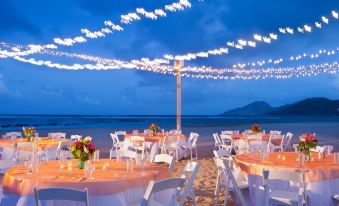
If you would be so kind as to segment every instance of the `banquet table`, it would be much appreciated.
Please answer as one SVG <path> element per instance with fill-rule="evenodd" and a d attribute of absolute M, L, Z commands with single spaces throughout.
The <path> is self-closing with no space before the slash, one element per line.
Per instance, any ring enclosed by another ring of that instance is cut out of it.
<path fill-rule="evenodd" d="M 0 148 L 3 148 L 1 159 L 12 159 L 14 155 L 16 149 L 16 145 L 21 142 L 27 142 L 26 138 L 17 138 L 14 143 L 12 139 L 0 139 Z M 38 151 L 47 151 L 51 149 L 56 149 L 58 146 L 60 141 L 63 142 L 71 142 L 71 140 L 64 138 L 58 139 L 54 139 L 46 137 L 40 137 L 38 143 Z M 21 148 L 21 149 L 29 152 L 30 150 L 31 152 L 31 148 Z"/>
<path fill-rule="evenodd" d="M 128 205 L 140 203 L 148 184 L 152 180 L 158 180 L 170 177 L 166 165 L 149 163 L 142 169 L 136 166 L 134 161 L 134 167 L 133 172 L 126 172 L 126 162 L 106 159 L 102 159 L 94 162 L 95 169 L 93 173 L 93 178 L 85 178 L 84 169 L 78 169 L 76 166 L 76 160 L 70 160 L 66 162 L 64 168 L 60 169 L 60 162 L 54 161 L 45 162 L 40 165 L 38 174 L 28 174 L 27 169 L 23 166 L 18 165 L 8 170 L 3 178 L 4 196 L 0 203 L 1 206 L 9 206 L 13 205 L 18 206 L 27 206 L 34 205 L 34 187 L 44 188 L 49 187 L 61 187 L 79 189 L 88 188 L 90 205 Z M 50 205 L 65 205 L 64 201 L 62 202 L 52 201 Z M 66 204 L 71 206 L 70 202 Z M 71 167 L 67 166 L 71 163 Z"/>
<path fill-rule="evenodd" d="M 321 206 L 335 205 L 330 194 L 339 193 L 339 164 L 334 164 L 334 159 L 332 154 L 328 154 L 324 157 L 318 157 L 318 153 L 312 153 L 310 160 L 306 162 L 304 166 L 299 166 L 298 157 L 298 153 L 292 152 L 276 152 L 274 153 L 270 153 L 268 159 L 263 159 L 261 155 L 248 153 L 235 156 L 234 160 L 241 170 L 248 178 L 250 189 L 250 194 L 253 201 L 253 205 L 264 205 L 264 192 L 258 188 L 258 185 L 262 185 L 262 173 L 263 169 L 272 170 L 305 171 L 306 192 L 308 196 L 308 205 Z M 285 181 L 280 181 L 278 182 L 273 182 L 273 187 L 278 187 L 293 191 L 297 189 Z"/>
<path fill-rule="evenodd" d="M 154 135 L 148 134 L 140 133 L 138 134 L 126 134 L 125 137 L 125 142 L 127 143 L 129 139 L 133 136 L 140 136 L 145 138 L 146 146 L 146 147 L 150 148 L 150 153 L 151 159 L 155 154 L 159 154 L 160 150 L 160 146 L 163 142 L 166 136 L 178 136 L 179 140 L 178 147 L 178 155 L 179 159 L 181 159 L 186 156 L 183 146 L 186 145 L 186 136 L 183 134 L 165 134 L 159 133 Z"/>

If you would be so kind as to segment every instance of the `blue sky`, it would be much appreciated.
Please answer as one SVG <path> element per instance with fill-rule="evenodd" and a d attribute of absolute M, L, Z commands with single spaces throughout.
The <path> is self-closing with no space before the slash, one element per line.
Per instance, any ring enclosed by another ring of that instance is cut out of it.
<path fill-rule="evenodd" d="M 296 26 L 317 21 L 320 16 L 329 14 L 333 9 L 339 10 L 339 2 L 331 0 L 298 1 L 290 0 L 278 0 L 274 1 L 264 0 L 207 0 L 203 1 L 191 0 L 192 8 L 173 14 L 155 21 L 144 19 L 125 27 L 125 31 L 108 35 L 108 37 L 90 41 L 71 47 L 60 47 L 60 51 L 81 53 L 111 58 L 118 58 L 128 60 L 146 56 L 152 58 L 162 57 L 165 53 L 179 54 L 224 46 L 227 41 L 251 37 L 253 33 L 265 33 L 276 30 L 281 26 Z M 0 113 L 7 114 L 175 114 L 175 77 L 130 70 L 108 71 L 64 71 L 26 64 L 7 59 L 0 59 Z M 149 10 L 161 7 L 175 1 L 133 0 L 60 0 L 56 1 L 34 0 L 0 0 L 0 42 L 26 44 L 30 43 L 43 44 L 51 42 L 54 37 L 69 37 L 80 35 L 80 29 L 86 27 L 92 31 L 102 27 L 105 20 L 118 22 L 120 15 L 130 12 L 139 6 Z M 283 80 L 213 80 L 183 79 L 183 91 L 182 110 L 183 114 L 217 114 L 229 109 L 249 103 L 256 100 L 264 100 L 275 106 L 300 100 L 309 97 L 321 96 L 335 99 L 339 99 L 339 76 L 322 75 L 317 77 Z M 209 65 L 219 67 L 226 67 L 238 62 L 245 62 L 267 58 L 293 55 L 303 52 L 314 52 L 321 48 L 334 48 L 338 47 L 339 20 L 323 29 L 306 35 L 296 35 L 284 38 L 270 45 L 259 44 L 257 48 L 240 51 L 232 51 L 230 55 L 224 55 L 190 62 L 185 64 L 194 65 Z M 319 63 L 328 59 L 318 59 Z M 66 60 L 73 63 L 77 60 Z M 310 62 L 300 62 L 305 65 Z"/>

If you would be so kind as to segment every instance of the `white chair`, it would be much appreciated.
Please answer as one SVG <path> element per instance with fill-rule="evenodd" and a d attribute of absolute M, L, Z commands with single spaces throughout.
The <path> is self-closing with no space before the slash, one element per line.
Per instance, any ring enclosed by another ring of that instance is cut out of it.
<path fill-rule="evenodd" d="M 231 153 L 233 148 L 232 134 L 221 134 L 220 136 L 222 143 L 222 149 L 225 149 L 230 151 Z"/>
<path fill-rule="evenodd" d="M 128 150 L 119 150 L 119 154 L 120 158 L 131 159 L 135 159 L 137 155 L 138 154 L 134 151 Z"/>
<path fill-rule="evenodd" d="M 7 170 L 11 167 L 15 166 L 15 162 L 12 160 L 0 160 L 0 174 L 3 175 L 4 175 Z"/>
<path fill-rule="evenodd" d="M 174 130 L 170 130 L 170 133 L 175 134 L 181 134 L 183 132 L 180 130 L 172 129 Z"/>
<path fill-rule="evenodd" d="M 166 154 L 157 154 L 156 156 L 155 154 L 154 161 L 152 162 L 157 163 L 167 163 L 168 165 L 168 170 L 171 171 L 174 161 L 174 156 L 173 156 Z"/>
<path fill-rule="evenodd" d="M 57 139 L 66 138 L 66 133 L 58 132 L 60 133 L 48 133 L 48 137 L 53 139 Z"/>
<path fill-rule="evenodd" d="M 178 203 L 177 197 L 183 185 L 184 185 L 185 179 L 184 177 L 180 178 L 173 178 L 157 181 L 159 182 L 150 181 L 147 188 L 141 203 L 140 206 L 156 205 L 160 205 L 173 206 L 177 205 Z M 163 198 L 163 196 L 160 198 L 156 198 L 156 194 L 163 191 L 167 192 L 166 193 L 168 198 Z M 153 198 L 151 201 L 151 196 L 153 196 Z"/>
<path fill-rule="evenodd" d="M 237 205 L 247 206 L 247 203 L 241 191 L 243 189 L 248 189 L 248 185 L 247 181 L 243 180 L 236 180 L 229 164 L 232 164 L 235 168 L 235 166 L 232 159 L 228 164 L 227 160 L 223 160 L 219 158 L 214 158 L 215 163 L 218 169 L 218 176 L 216 188 L 215 194 L 216 192 L 216 206 L 218 203 L 221 186 L 224 187 L 225 191 L 225 196 L 224 205 L 226 206 L 227 196 L 229 192 L 233 192 L 238 198 L 240 200 L 240 204 L 234 204 Z"/>
<path fill-rule="evenodd" d="M 214 147 L 214 149 L 220 149 L 222 144 L 221 140 L 218 134 L 219 133 L 214 133 L 213 136 L 215 142 Z"/>
<path fill-rule="evenodd" d="M 32 150 L 33 152 L 34 144 L 31 142 L 19 142 L 18 144 L 17 142 L 16 151 L 15 159 L 17 162 L 26 161 L 30 155 L 31 157 L 32 155 Z"/>
<path fill-rule="evenodd" d="M 20 132 L 8 132 L 5 134 L 5 138 L 13 138 L 11 139 L 21 138 L 22 137 L 22 133 Z"/>
<path fill-rule="evenodd" d="M 271 130 L 269 134 L 272 135 L 281 135 L 281 131 L 275 130 Z"/>
<path fill-rule="evenodd" d="M 316 148 L 311 148 L 310 150 L 311 152 L 324 153 L 325 152 L 325 148 L 322 146 L 316 146 Z"/>
<path fill-rule="evenodd" d="M 304 172 L 300 173 L 280 170 L 263 170 L 263 180 L 265 195 L 265 206 L 274 205 L 289 205 L 302 206 L 306 204 L 307 197 L 306 196 L 305 189 Z M 271 180 L 283 180 L 295 183 L 295 184 L 299 184 L 299 191 L 294 191 L 278 190 L 270 187 L 269 182 Z"/>
<path fill-rule="evenodd" d="M 197 133 L 193 133 L 192 131 L 186 143 L 187 144 L 182 147 L 186 150 L 189 150 L 190 152 L 191 161 L 193 160 L 193 148 L 195 151 L 195 157 L 194 159 L 198 159 L 197 147 L 197 143 L 199 136 L 199 134 Z"/>
<path fill-rule="evenodd" d="M 238 130 L 233 130 L 233 134 L 235 134 L 239 135 L 240 133 L 240 131 Z"/>
<path fill-rule="evenodd" d="M 82 138 L 82 136 L 80 135 L 71 135 L 70 138 L 70 140 L 76 141 L 80 141 Z"/>
<path fill-rule="evenodd" d="M 285 135 L 275 134 L 271 135 L 270 134 L 270 138 L 268 144 L 268 149 L 273 152 L 278 151 L 282 152 L 284 151 L 284 147 L 283 147 Z M 276 144 L 276 142 L 281 142 L 278 144 Z"/>
<path fill-rule="evenodd" d="M 231 149 L 228 145 L 224 145 L 218 133 L 214 133 L 213 135 L 214 141 L 215 139 L 215 144 L 214 149 L 222 149 L 231 150 Z"/>
<path fill-rule="evenodd" d="M 179 159 L 179 137 L 174 135 L 172 136 L 165 136 L 163 143 L 161 147 L 161 154 L 166 154 L 175 155 L 176 157 L 176 161 L 180 160 Z"/>
<path fill-rule="evenodd" d="M 213 153 L 215 157 L 220 158 L 225 157 L 229 157 L 231 154 L 229 150 L 220 149 L 218 150 L 214 150 Z"/>
<path fill-rule="evenodd" d="M 36 187 L 34 188 L 35 196 L 36 206 L 41 206 L 40 202 L 42 201 L 57 200 L 66 200 L 76 202 L 81 202 L 85 204 L 87 206 L 89 206 L 88 191 L 86 187 L 84 190 L 69 189 L 67 188 L 49 188 L 39 189 Z"/>
<path fill-rule="evenodd" d="M 132 134 L 138 134 L 140 132 L 138 130 L 134 130 L 133 129 Z"/>
<path fill-rule="evenodd" d="M 130 148 L 131 146 L 134 150 L 139 151 L 140 151 L 142 156 L 141 157 L 143 160 L 144 158 L 144 153 L 146 146 L 145 142 L 145 138 L 140 136 L 131 136 L 130 139 Z"/>
<path fill-rule="evenodd" d="M 112 150 L 114 149 L 115 150 L 121 149 L 120 148 L 122 145 L 119 139 L 117 134 L 110 133 L 110 135 L 112 139 L 113 143 Z"/>
<path fill-rule="evenodd" d="M 188 177 L 189 175 L 189 179 L 185 181 L 184 188 L 184 189 L 180 191 L 180 201 L 179 205 L 182 206 L 183 206 L 185 202 L 187 199 L 192 200 L 194 206 L 195 204 L 196 206 L 195 195 L 194 190 L 193 183 L 200 169 L 200 164 L 196 162 L 189 162 L 185 167 L 183 174 L 183 176 Z"/>
<path fill-rule="evenodd" d="M 289 132 L 285 135 L 285 136 L 283 144 L 283 151 L 290 151 L 291 149 L 291 141 L 293 137 L 293 134 Z"/>
<path fill-rule="evenodd" d="M 231 130 L 227 130 L 225 131 L 221 131 L 221 134 L 224 135 L 233 135 L 233 131 Z"/>
<path fill-rule="evenodd" d="M 123 141 L 127 133 L 125 132 L 127 131 L 118 130 L 120 131 L 115 131 L 115 135 L 117 135 L 119 139 L 120 136 L 122 136 L 121 140 L 122 139 Z"/>

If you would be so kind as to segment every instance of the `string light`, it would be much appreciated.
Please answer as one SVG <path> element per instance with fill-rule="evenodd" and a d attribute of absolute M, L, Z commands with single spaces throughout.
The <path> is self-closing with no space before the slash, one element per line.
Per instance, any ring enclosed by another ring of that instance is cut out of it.
<path fill-rule="evenodd" d="M 240 68 L 244 68 L 247 66 L 262 66 L 268 64 L 280 64 L 284 62 L 288 62 L 293 61 L 293 62 L 302 60 L 307 58 L 311 59 L 315 59 L 325 55 L 327 56 L 334 55 L 338 54 L 339 50 L 339 48 L 335 48 L 337 49 L 321 49 L 317 52 L 313 53 L 304 53 L 292 56 L 286 58 L 282 57 L 274 59 L 259 60 L 254 62 L 244 63 L 238 63 L 233 65 L 233 68 L 237 68 L 236 67 Z"/>
<path fill-rule="evenodd" d="M 326 73 L 329 74 L 336 74 L 338 71 L 338 62 L 330 63 L 326 63 L 318 65 L 314 64 L 306 66 L 304 65 L 296 67 L 261 68 L 247 69 L 230 68 L 226 69 L 214 69 L 210 67 L 184 67 L 182 70 L 182 76 L 187 77 L 203 79 L 213 79 L 217 80 L 228 79 L 241 79 L 245 80 L 274 78 L 279 79 L 285 79 L 289 78 L 313 76 Z M 106 65 L 101 63 L 91 64 L 80 64 L 66 65 L 52 62 L 52 61 L 37 60 L 33 58 L 26 59 L 25 57 L 14 56 L 13 59 L 23 62 L 41 66 L 46 66 L 52 68 L 71 70 L 82 70 L 86 69 L 91 70 L 102 70 L 123 69 L 121 68 L 146 71 L 168 75 L 176 75 L 176 70 L 174 67 L 163 65 L 155 65 L 150 66 L 146 63 L 141 61 L 135 60 L 131 62 L 123 62 L 118 60 L 114 62 L 105 62 Z M 2 54 L 0 49 L 0 56 Z"/>
<path fill-rule="evenodd" d="M 252 47 L 256 47 L 257 43 L 260 42 L 271 44 L 272 40 L 278 40 L 278 33 L 270 32 L 267 36 L 263 36 L 258 34 L 253 34 L 253 40 L 248 40 L 240 39 L 235 42 L 233 41 L 228 41 L 226 44 L 228 47 L 222 47 L 217 49 L 205 51 L 201 51 L 194 53 L 191 52 L 183 55 L 164 55 L 164 58 L 170 60 L 184 60 L 189 61 L 195 59 L 199 57 L 207 58 L 211 55 L 220 55 L 229 53 L 229 47 L 233 48 L 238 49 L 243 49 L 247 46 Z M 278 31 L 284 35 L 292 35 L 297 33 L 293 32 L 296 30 L 300 33 L 306 33 L 305 32 L 311 33 L 314 27 L 310 25 L 305 24 L 294 29 L 290 27 L 279 27 Z M 321 19 L 325 24 L 329 24 L 329 18 L 322 15 Z M 339 15 L 336 11 L 332 11 L 331 16 L 337 20 Z M 321 23 L 315 22 L 314 24 L 316 28 L 321 29 L 323 28 Z"/>

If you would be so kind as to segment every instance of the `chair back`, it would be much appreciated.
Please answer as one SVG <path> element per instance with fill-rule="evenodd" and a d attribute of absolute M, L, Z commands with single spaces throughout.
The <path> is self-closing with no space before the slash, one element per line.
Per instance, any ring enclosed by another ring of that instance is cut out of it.
<path fill-rule="evenodd" d="M 289 132 L 285 135 L 285 136 L 283 144 L 283 148 L 285 152 L 286 151 L 289 149 L 292 149 L 290 148 L 292 137 L 293 139 L 293 134 Z"/>
<path fill-rule="evenodd" d="M 123 140 L 127 133 L 126 132 L 126 131 L 118 130 L 120 131 L 115 131 L 115 136 L 116 134 L 119 140 L 119 136 L 123 136 L 122 137 Z"/>
<path fill-rule="evenodd" d="M 272 190 L 269 186 L 269 180 L 280 180 L 292 182 L 296 184 L 299 184 L 299 202 L 306 203 L 305 189 L 305 177 L 304 172 L 298 173 L 299 172 L 294 172 L 283 170 L 265 170 L 264 168 L 263 173 L 263 182 L 265 190 L 266 196 L 268 196 L 267 194 Z"/>
<path fill-rule="evenodd" d="M 231 146 L 232 144 L 232 134 L 221 134 L 220 136 L 221 140 L 224 145 L 228 145 Z"/>
<path fill-rule="evenodd" d="M 177 136 L 173 135 L 171 136 L 165 136 L 165 137 L 163 141 L 163 145 L 164 147 L 168 146 L 177 147 L 179 143 L 179 137 Z"/>
<path fill-rule="evenodd" d="M 174 156 L 172 156 L 168 154 L 158 154 L 156 155 L 155 155 L 154 159 L 154 163 L 166 163 L 168 164 L 168 168 L 170 172 L 171 171 L 174 161 Z"/>
<path fill-rule="evenodd" d="M 10 138 L 14 139 L 22 137 L 22 133 L 20 132 L 8 132 L 5 134 L 5 138 Z"/>
<path fill-rule="evenodd" d="M 70 138 L 70 140 L 76 141 L 80 141 L 82 139 L 82 135 L 71 135 Z"/>
<path fill-rule="evenodd" d="M 227 161 L 228 160 L 223 160 L 219 158 L 214 158 L 215 162 L 219 170 L 224 177 L 227 181 L 226 185 L 227 184 L 228 186 L 230 182 L 233 186 L 233 190 L 236 195 L 240 201 L 241 205 L 243 206 L 247 206 L 247 203 L 241 191 L 237 182 Z"/>
<path fill-rule="evenodd" d="M 110 133 L 111 139 L 112 137 L 113 145 L 112 149 L 116 150 L 119 149 L 120 143 L 120 141 L 116 133 Z"/>
<path fill-rule="evenodd" d="M 233 135 L 233 131 L 231 130 L 227 130 L 225 131 L 221 131 L 221 134 L 224 135 Z"/>
<path fill-rule="evenodd" d="M 57 200 L 65 200 L 77 202 L 81 202 L 85 203 L 86 206 L 90 206 L 89 205 L 88 191 L 86 187 L 84 190 L 80 190 L 64 188 L 50 188 L 38 189 L 36 186 L 34 189 L 35 196 L 36 206 L 41 206 L 40 201 Z"/>
<path fill-rule="evenodd" d="M 137 130 L 132 130 L 132 134 L 138 134 L 140 132 Z"/>
<path fill-rule="evenodd" d="M 215 141 L 215 145 L 219 145 L 218 146 L 222 144 L 221 140 L 218 134 L 219 133 L 215 133 L 214 132 L 213 137 Z"/>
<path fill-rule="evenodd" d="M 214 156 L 218 158 L 225 157 L 229 157 L 231 154 L 229 150 L 220 149 L 218 150 L 214 150 L 213 152 Z"/>
<path fill-rule="evenodd" d="M 163 205 L 177 205 L 177 196 L 179 193 L 185 182 L 185 177 L 180 177 L 182 178 L 173 178 L 161 180 L 156 182 L 154 181 L 150 181 L 147 188 L 141 203 L 140 206 L 148 206 L 148 204 L 153 193 L 153 197 L 155 193 L 160 192 L 166 190 L 173 189 L 173 193 L 168 193 L 170 200 L 169 202 L 163 203 Z M 166 199 L 165 201 L 168 199 L 164 198 Z"/>
<path fill-rule="evenodd" d="M 191 132 L 189 137 L 187 141 L 187 145 L 188 144 L 193 147 L 197 147 L 196 146 L 199 136 L 199 134 L 197 133 Z"/>
<path fill-rule="evenodd" d="M 181 177 L 188 177 L 189 175 L 189 179 L 185 181 L 185 188 L 183 192 L 181 193 L 180 204 L 178 205 L 184 205 L 186 198 L 190 196 L 190 194 L 194 193 L 193 183 L 196 178 L 198 171 L 199 173 L 200 167 L 201 167 L 199 163 L 195 162 L 189 162 L 185 167 L 183 176 Z"/>
<path fill-rule="evenodd" d="M 15 159 L 18 161 L 23 160 L 27 160 L 30 155 L 32 155 L 32 153 L 34 145 L 32 142 L 19 142 L 18 144 L 17 142 L 16 151 L 16 155 Z"/>
<path fill-rule="evenodd" d="M 66 138 L 66 133 L 58 132 L 60 133 L 48 133 L 48 137 L 53 139 L 57 139 Z"/>
<path fill-rule="evenodd" d="M 281 135 L 281 131 L 275 130 L 271 130 L 269 134 L 272 135 Z"/>

